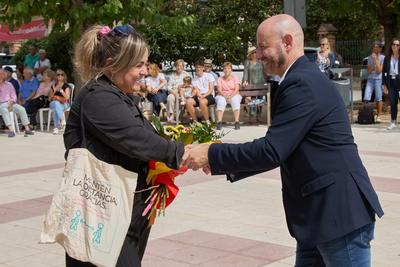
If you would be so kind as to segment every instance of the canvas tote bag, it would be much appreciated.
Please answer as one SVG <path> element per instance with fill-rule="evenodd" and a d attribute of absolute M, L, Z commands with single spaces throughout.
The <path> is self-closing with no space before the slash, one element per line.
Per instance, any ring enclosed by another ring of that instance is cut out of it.
<path fill-rule="evenodd" d="M 58 243 L 63 246 L 68 255 L 78 260 L 92 263 L 98 266 L 115 266 L 131 221 L 134 194 L 137 182 L 137 174 L 126 170 L 119 166 L 110 164 L 99 160 L 85 148 L 69 149 L 67 160 L 60 186 L 54 195 L 49 209 L 45 217 L 40 238 L 40 243 Z M 81 123 L 83 136 L 82 146 L 86 148 L 86 141 L 84 133 L 83 123 Z"/>

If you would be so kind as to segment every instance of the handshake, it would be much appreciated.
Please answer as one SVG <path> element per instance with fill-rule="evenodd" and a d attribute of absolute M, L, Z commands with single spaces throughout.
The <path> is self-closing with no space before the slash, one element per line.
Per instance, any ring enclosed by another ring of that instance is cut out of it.
<path fill-rule="evenodd" d="M 185 166 L 195 171 L 202 169 L 204 173 L 209 174 L 211 173 L 208 157 L 208 151 L 211 144 L 190 144 L 192 145 L 187 145 L 185 146 L 185 150 L 180 166 L 181 167 Z"/>

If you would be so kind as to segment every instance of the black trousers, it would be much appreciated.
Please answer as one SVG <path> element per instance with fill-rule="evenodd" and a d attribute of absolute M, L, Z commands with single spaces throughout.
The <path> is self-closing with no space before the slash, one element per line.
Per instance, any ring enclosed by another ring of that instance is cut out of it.
<path fill-rule="evenodd" d="M 396 80 L 398 79 L 391 79 L 390 81 L 388 90 L 389 92 L 390 107 L 391 113 L 391 119 L 392 121 L 396 121 L 397 120 L 398 110 L 399 92 L 400 86 L 399 81 Z"/>
<path fill-rule="evenodd" d="M 150 232 L 150 228 L 148 226 L 148 221 L 146 217 L 142 216 L 142 213 L 145 207 L 145 204 L 143 199 L 147 196 L 149 192 L 145 192 L 141 193 L 136 193 L 132 213 L 132 219 L 117 262 L 116 267 L 141 267 L 141 261 L 143 257 L 147 243 Z M 82 262 L 78 260 L 72 258 L 66 253 L 66 267 L 96 267 L 92 264 L 87 262 Z"/>
<path fill-rule="evenodd" d="M 47 99 L 47 97 L 41 96 L 34 99 L 28 101 L 24 106 L 28 115 L 30 119 L 30 123 L 31 125 L 35 125 L 37 124 L 36 117 L 37 111 L 41 108 L 45 107 L 48 102 Z"/>

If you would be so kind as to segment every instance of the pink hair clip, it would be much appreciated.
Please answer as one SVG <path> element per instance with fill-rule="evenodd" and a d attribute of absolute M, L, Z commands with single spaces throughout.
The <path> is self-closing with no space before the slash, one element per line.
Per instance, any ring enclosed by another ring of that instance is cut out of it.
<path fill-rule="evenodd" d="M 103 26 L 99 31 L 99 35 L 102 37 L 108 34 L 111 30 L 108 26 Z"/>

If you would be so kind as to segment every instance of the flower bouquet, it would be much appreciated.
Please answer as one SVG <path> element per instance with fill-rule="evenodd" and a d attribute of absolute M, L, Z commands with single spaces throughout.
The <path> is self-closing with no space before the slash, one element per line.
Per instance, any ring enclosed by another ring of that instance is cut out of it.
<path fill-rule="evenodd" d="M 180 189 L 174 184 L 175 177 L 184 173 L 187 171 L 187 167 L 182 167 L 178 170 L 175 170 L 168 167 L 164 163 L 151 160 L 149 163 L 149 171 L 146 180 L 152 191 L 146 201 L 147 205 L 142 215 L 147 217 L 149 220 L 149 227 L 154 223 L 157 213 L 165 215 L 165 209 L 174 199 Z M 160 121 L 159 118 L 153 115 L 152 120 L 152 125 L 160 136 L 175 141 L 181 141 L 184 145 L 204 143 L 217 143 L 226 133 L 222 132 L 216 133 L 214 124 L 205 124 L 197 122 L 190 124 L 188 128 L 182 125 L 172 126 L 163 126 Z"/>

